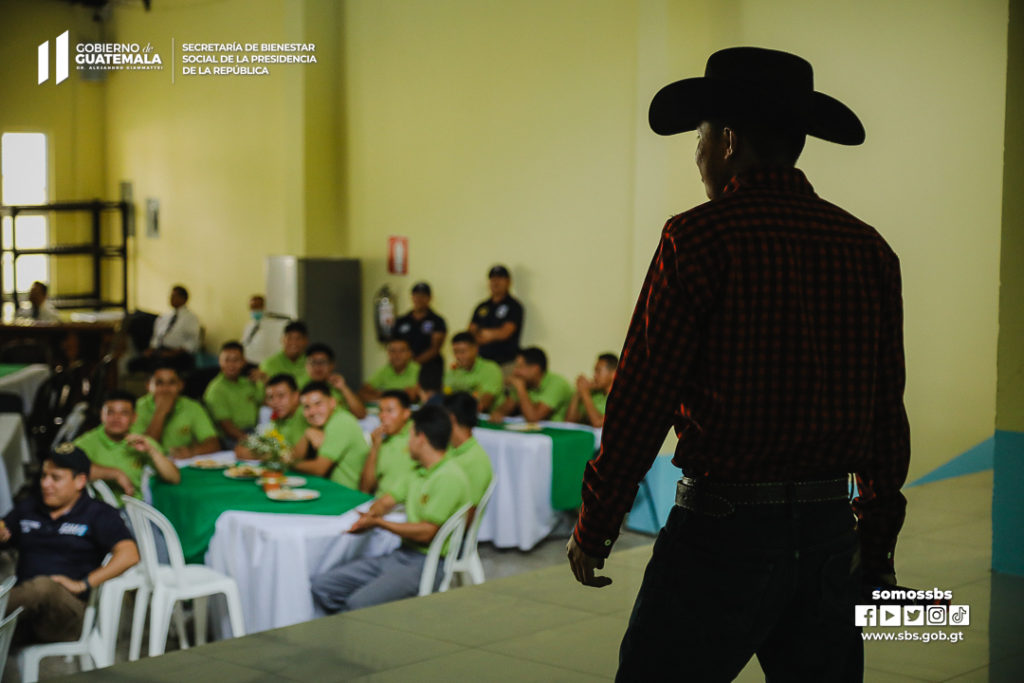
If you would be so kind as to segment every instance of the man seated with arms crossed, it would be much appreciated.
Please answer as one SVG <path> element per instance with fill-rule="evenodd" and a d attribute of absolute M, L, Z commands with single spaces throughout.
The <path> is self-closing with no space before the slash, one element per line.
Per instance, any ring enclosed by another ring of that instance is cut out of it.
<path fill-rule="evenodd" d="M 611 353 L 606 353 L 599 356 L 594 368 L 594 375 L 592 381 L 581 374 L 576 381 L 576 389 L 570 401 L 566 416 L 566 422 L 578 422 L 599 428 L 603 426 L 607 396 L 611 388 L 618 362 L 618 357 Z"/>
<path fill-rule="evenodd" d="M 161 365 L 154 372 L 149 383 L 149 393 L 138 400 L 136 404 L 137 418 L 130 431 L 135 434 L 144 434 L 155 440 L 173 459 L 183 459 L 219 451 L 220 445 L 214 426 L 204 407 L 196 401 L 180 395 L 184 385 L 176 370 L 172 366 Z"/>
<path fill-rule="evenodd" d="M 153 439 L 144 435 L 128 433 L 135 419 L 135 398 L 131 393 L 117 390 L 105 395 L 100 414 L 101 424 L 75 439 L 74 444 L 83 451 L 92 463 L 89 476 L 89 481 L 100 480 L 110 481 L 125 494 L 138 498 L 142 498 L 141 483 L 144 466 L 151 464 L 161 479 L 172 484 L 180 483 L 181 478 L 179 469 L 164 453 Z"/>
<path fill-rule="evenodd" d="M 203 395 L 203 400 L 213 419 L 224 446 L 229 449 L 240 443 L 244 443 L 246 436 L 256 426 L 262 401 L 260 386 L 242 374 L 245 364 L 244 352 L 241 344 L 236 341 L 228 341 L 221 347 L 219 358 L 220 373 L 210 382 Z"/>
<path fill-rule="evenodd" d="M 347 384 L 343 376 L 335 371 L 335 355 L 333 351 L 328 345 L 321 343 L 313 343 L 306 349 L 306 370 L 309 381 L 323 382 L 331 386 L 331 393 L 341 409 L 350 411 L 358 420 L 366 417 L 367 412 L 363 403 Z"/>
<path fill-rule="evenodd" d="M 451 431 L 451 424 L 447 411 L 437 406 L 425 406 L 412 416 L 413 425 L 409 439 L 409 453 L 417 466 L 409 484 L 409 497 L 406 503 L 407 522 L 392 522 L 370 513 L 364 513 L 349 531 L 356 533 L 379 527 L 402 537 L 402 546 L 388 555 L 360 559 L 337 566 L 312 578 L 313 600 L 328 613 L 348 611 L 417 595 L 427 551 L 441 525 L 469 500 L 467 478 L 458 466 L 445 456 Z M 458 552 L 455 547 L 442 552 Z M 437 581 L 442 578 L 439 571 Z"/>
<path fill-rule="evenodd" d="M 411 348 L 407 340 L 399 338 L 394 338 L 388 342 L 387 347 L 388 363 L 377 370 L 362 387 L 359 392 L 359 397 L 365 401 L 372 401 L 380 399 L 384 392 L 395 390 L 405 391 L 412 400 L 416 400 L 418 392 L 417 385 L 420 367 L 412 358 Z"/>
<path fill-rule="evenodd" d="M 480 412 L 485 413 L 489 411 L 494 401 L 502 392 L 504 381 L 501 367 L 495 362 L 478 356 L 479 346 L 470 332 L 460 332 L 453 337 L 452 346 L 455 363 L 445 374 L 444 385 L 449 392 L 458 392 L 463 391 L 472 393 L 477 399 Z"/>
<path fill-rule="evenodd" d="M 253 378 L 264 383 L 269 378 L 281 373 L 289 374 L 294 378 L 298 387 L 304 386 L 309 380 L 306 370 L 306 359 L 305 352 L 309 342 L 307 326 L 301 321 L 292 321 L 286 325 L 282 339 L 282 350 L 260 362 L 258 372 L 253 372 Z"/>
<path fill-rule="evenodd" d="M 506 416 L 519 412 L 529 423 L 545 420 L 564 422 L 572 391 L 567 381 L 559 375 L 547 371 L 547 356 L 539 347 L 529 347 L 520 350 L 516 357 L 512 376 L 510 377 L 505 401 L 491 413 L 491 422 L 501 422 Z"/>
<path fill-rule="evenodd" d="M 444 397 L 444 406 L 449 413 L 452 423 L 452 432 L 448 458 L 460 467 L 466 475 L 469 486 L 469 498 L 474 506 L 478 506 L 493 477 L 492 465 L 489 457 L 473 435 L 473 429 L 477 422 L 477 400 L 468 392 L 458 392 Z M 472 520 L 473 509 L 468 521 Z"/>
<path fill-rule="evenodd" d="M 17 584 L 9 594 L 8 613 L 20 607 L 24 609 L 17 622 L 15 639 L 18 643 L 76 641 L 81 633 L 86 602 L 92 589 L 121 574 L 139 561 L 138 549 L 118 511 L 84 493 L 91 465 L 87 455 L 72 444 L 64 443 L 43 462 L 39 496 L 31 496 L 19 502 L 0 524 L 0 542 L 18 549 Z M 109 552 L 111 559 L 104 567 L 100 565 Z"/>
<path fill-rule="evenodd" d="M 303 414 L 309 425 L 303 437 L 295 448 L 296 460 L 291 467 L 300 472 L 326 478 L 350 489 L 358 490 L 363 469 L 369 450 L 358 422 L 350 413 L 338 407 L 329 387 L 325 382 L 312 381 L 301 390 L 300 399 Z"/>
<path fill-rule="evenodd" d="M 361 491 L 375 495 L 376 499 L 371 509 L 376 514 L 382 515 L 391 510 L 395 504 L 405 502 L 408 483 L 415 464 L 409 457 L 409 438 L 410 400 L 407 394 L 401 391 L 389 391 L 384 394 L 380 401 L 380 425 L 371 433 L 371 447 L 362 472 L 359 487 Z"/>

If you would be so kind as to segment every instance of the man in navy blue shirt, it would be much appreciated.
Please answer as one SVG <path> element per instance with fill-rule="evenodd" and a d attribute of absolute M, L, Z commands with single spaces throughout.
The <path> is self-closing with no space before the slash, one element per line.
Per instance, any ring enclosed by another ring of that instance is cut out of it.
<path fill-rule="evenodd" d="M 8 613 L 22 606 L 24 610 L 18 621 L 15 639 L 19 642 L 53 642 L 77 639 L 81 633 L 85 604 L 91 589 L 119 575 L 139 561 L 138 550 L 125 523 L 115 509 L 90 497 L 84 492 L 91 464 L 84 452 L 68 442 L 59 446 L 43 464 L 39 496 L 23 500 L 0 522 L 0 543 L 18 548 L 17 584 L 10 592 Z M 109 552 L 111 559 L 104 567 L 100 565 Z"/>

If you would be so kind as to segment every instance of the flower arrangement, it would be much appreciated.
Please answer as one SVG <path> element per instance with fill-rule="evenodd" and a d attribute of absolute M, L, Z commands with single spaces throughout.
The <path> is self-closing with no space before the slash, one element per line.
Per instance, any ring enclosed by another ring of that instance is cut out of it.
<path fill-rule="evenodd" d="M 279 471 L 285 470 L 292 462 L 293 453 L 281 433 L 272 427 L 265 429 L 247 437 L 244 445 L 257 457 L 262 461 L 267 469 Z"/>

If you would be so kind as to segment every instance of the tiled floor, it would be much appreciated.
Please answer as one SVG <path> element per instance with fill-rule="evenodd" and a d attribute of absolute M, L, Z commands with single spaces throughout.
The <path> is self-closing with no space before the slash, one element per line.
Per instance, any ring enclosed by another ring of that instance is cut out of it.
<path fill-rule="evenodd" d="M 606 570 L 615 582 L 603 590 L 585 589 L 575 584 L 563 563 L 564 543 L 553 539 L 529 555 L 488 551 L 487 563 L 490 577 L 545 563 L 548 567 L 433 596 L 409 600 L 167 655 L 77 676 L 79 681 L 255 681 L 585 681 L 611 680 L 614 675 L 618 644 L 649 553 L 650 539 L 629 533 L 622 544 L 641 546 L 615 550 Z M 899 541 L 897 566 L 901 585 L 954 591 L 954 603 L 971 605 L 971 626 L 928 630 L 963 631 L 963 642 L 874 642 L 866 644 L 866 681 L 873 683 L 908 683 L 916 681 L 1024 681 L 1024 617 L 1024 579 L 990 573 L 992 473 L 986 472 L 908 489 L 908 520 Z M 764 680 L 754 659 L 736 680 L 743 682 Z"/>

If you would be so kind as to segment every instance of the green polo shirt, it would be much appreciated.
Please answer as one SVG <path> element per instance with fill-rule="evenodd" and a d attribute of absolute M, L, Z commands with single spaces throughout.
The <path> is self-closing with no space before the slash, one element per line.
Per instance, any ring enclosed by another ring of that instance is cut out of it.
<path fill-rule="evenodd" d="M 527 393 L 531 401 L 535 403 L 540 402 L 553 409 L 552 414 L 545 419 L 549 421 L 564 421 L 573 395 L 573 391 L 567 381 L 562 377 L 551 372 L 546 372 L 537 388 L 528 388 Z M 508 396 L 516 397 L 515 388 L 510 387 L 506 390 Z"/>
<path fill-rule="evenodd" d="M 493 473 L 490 458 L 474 437 L 470 438 L 458 447 L 449 449 L 447 457 L 460 467 L 467 477 L 469 499 L 474 505 L 478 505 L 493 477 Z"/>
<path fill-rule="evenodd" d="M 170 414 L 166 420 L 159 444 L 165 452 L 173 448 L 187 446 L 199 443 L 211 437 L 216 437 L 217 433 L 211 420 L 204 407 L 198 402 L 183 396 L 179 396 Z M 136 401 L 137 418 L 131 428 L 132 433 L 145 433 L 155 413 L 155 401 L 152 394 L 147 394 Z"/>
<path fill-rule="evenodd" d="M 106 434 L 101 424 L 93 429 L 86 432 L 74 440 L 74 444 L 85 452 L 92 463 L 100 466 L 114 468 L 123 471 L 135 488 L 134 498 L 141 498 L 142 473 L 145 465 L 151 461 L 149 454 L 140 452 L 129 446 L 124 440 L 115 441 Z M 109 482 L 117 494 L 124 494 L 116 482 Z M 153 440 L 146 437 L 153 445 L 157 445 Z"/>
<path fill-rule="evenodd" d="M 293 361 L 287 358 L 283 351 L 277 353 L 263 360 L 259 365 L 260 370 L 270 378 L 277 374 L 285 373 L 290 375 L 295 379 L 297 386 L 301 389 L 309 380 L 306 370 L 306 355 L 302 354 Z"/>
<path fill-rule="evenodd" d="M 447 392 L 467 391 L 478 397 L 485 394 L 489 394 L 496 397 L 500 395 L 504 384 L 502 369 L 496 362 L 477 357 L 472 367 L 468 370 L 456 367 L 445 372 L 444 383 Z"/>
<path fill-rule="evenodd" d="M 303 438 L 305 431 L 309 426 L 302 412 L 301 407 L 297 407 L 291 416 L 281 419 L 273 419 L 274 428 L 284 437 L 285 441 L 290 447 L 294 447 Z"/>
<path fill-rule="evenodd" d="M 406 423 L 400 432 L 385 439 L 379 449 L 377 456 L 377 483 L 376 497 L 389 494 L 398 502 L 405 502 L 408 489 L 409 478 L 417 465 L 410 455 L 408 447 L 410 424 Z"/>
<path fill-rule="evenodd" d="M 330 474 L 330 480 L 351 489 L 358 490 L 361 475 L 369 450 L 359 423 L 350 413 L 339 409 L 331 415 L 324 427 L 324 440 L 317 454 L 336 463 Z"/>
<path fill-rule="evenodd" d="M 461 507 L 470 501 L 469 491 L 469 483 L 464 472 L 452 459 L 447 457 L 429 469 L 417 466 L 409 478 L 408 497 L 405 503 L 407 521 L 411 523 L 427 522 L 441 526 Z M 404 541 L 405 544 L 423 553 L 427 553 L 430 546 Z M 447 542 L 442 549 L 442 556 L 447 555 Z"/>
<path fill-rule="evenodd" d="M 410 361 L 402 373 L 397 373 L 390 364 L 386 364 L 374 373 L 367 382 L 370 386 L 380 391 L 403 390 L 417 385 L 420 367 L 415 361 Z"/>
<path fill-rule="evenodd" d="M 607 394 L 599 391 L 591 392 L 591 398 L 597 411 L 602 415 L 605 414 L 607 399 Z"/>
<path fill-rule="evenodd" d="M 203 398 L 219 432 L 223 435 L 218 422 L 229 419 L 240 430 L 249 430 L 257 424 L 262 395 L 257 385 L 246 377 L 240 377 L 235 381 L 228 380 L 221 372 L 210 383 L 204 393 Z"/>

